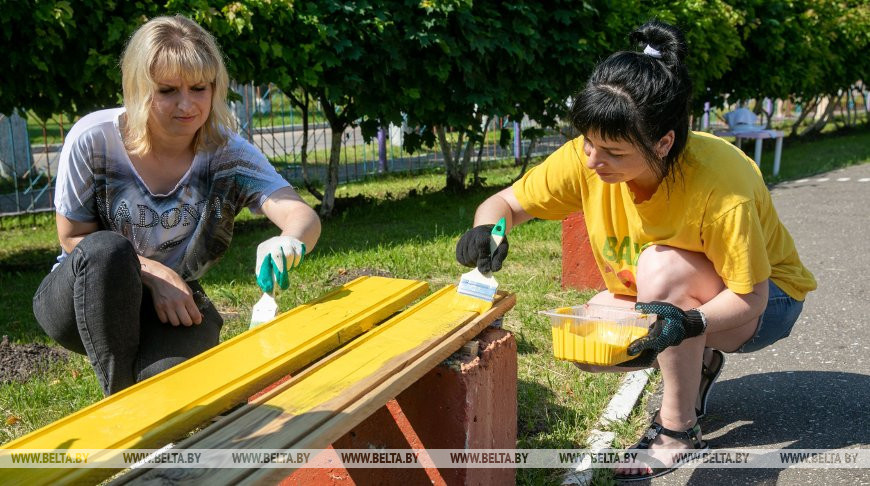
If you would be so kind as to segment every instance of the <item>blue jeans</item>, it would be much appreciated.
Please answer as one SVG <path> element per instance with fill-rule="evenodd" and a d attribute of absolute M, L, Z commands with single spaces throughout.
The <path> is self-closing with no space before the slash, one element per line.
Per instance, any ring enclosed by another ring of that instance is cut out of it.
<path fill-rule="evenodd" d="M 87 355 L 105 395 L 110 395 L 182 362 L 218 344 L 222 318 L 196 281 L 188 282 L 203 317 L 201 324 L 188 327 L 173 325 L 159 321 L 149 290 L 142 284 L 140 263 L 131 243 L 119 234 L 108 231 L 99 231 L 86 236 L 60 264 L 44 278 L 33 299 L 33 310 L 39 324 L 50 337 L 69 350 Z"/>
<path fill-rule="evenodd" d="M 771 280 L 769 280 L 769 294 L 767 308 L 759 319 L 758 325 L 755 335 L 740 347 L 737 352 L 744 353 L 757 351 L 772 344 L 789 335 L 803 308 L 803 301 L 798 301 L 789 296 Z"/>

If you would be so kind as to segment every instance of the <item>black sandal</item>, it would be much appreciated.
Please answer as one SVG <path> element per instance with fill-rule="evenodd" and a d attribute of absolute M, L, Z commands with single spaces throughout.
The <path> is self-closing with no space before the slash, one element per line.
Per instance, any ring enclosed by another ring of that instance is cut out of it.
<path fill-rule="evenodd" d="M 721 373 L 724 366 L 724 355 L 720 350 L 714 349 L 712 351 L 713 356 L 710 368 L 702 361 L 701 382 L 699 390 L 699 395 L 698 399 L 700 403 L 696 407 L 696 416 L 700 419 L 706 414 L 707 404 L 710 392 L 715 382 Z"/>
<path fill-rule="evenodd" d="M 683 440 L 690 440 L 693 450 L 704 450 L 708 449 L 708 443 L 699 438 L 701 431 L 700 427 L 698 423 L 684 431 L 677 431 L 670 429 L 664 427 L 654 419 L 643 437 L 628 449 L 649 449 L 651 444 L 659 434 Z M 684 461 L 678 461 L 669 467 L 662 466 L 658 467 L 646 466 L 652 469 L 650 473 L 626 475 L 614 473 L 614 479 L 621 482 L 628 482 L 645 480 L 661 476 L 673 471 L 680 467 Z"/>

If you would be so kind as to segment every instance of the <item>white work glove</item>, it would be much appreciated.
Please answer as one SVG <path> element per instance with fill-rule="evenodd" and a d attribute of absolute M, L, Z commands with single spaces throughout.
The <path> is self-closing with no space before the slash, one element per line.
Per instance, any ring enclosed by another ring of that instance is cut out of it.
<path fill-rule="evenodd" d="M 276 282 L 282 290 L 289 288 L 288 270 L 299 266 L 304 258 L 306 250 L 305 244 L 298 239 L 288 236 L 276 236 L 264 241 L 258 245 L 255 270 L 259 287 L 266 293 L 273 293 Z"/>

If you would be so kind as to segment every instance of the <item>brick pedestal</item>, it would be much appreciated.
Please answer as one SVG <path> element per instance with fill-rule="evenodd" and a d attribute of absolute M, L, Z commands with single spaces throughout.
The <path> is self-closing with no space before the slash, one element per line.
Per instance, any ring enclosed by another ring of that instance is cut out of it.
<path fill-rule="evenodd" d="M 605 285 L 594 259 L 584 218 L 582 213 L 575 213 L 564 220 L 562 224 L 562 287 L 567 288 L 604 290 Z"/>
<path fill-rule="evenodd" d="M 479 343 L 478 356 L 454 357 L 438 366 L 333 444 L 335 449 L 406 449 L 417 448 L 440 449 L 507 449 L 516 447 L 517 428 L 517 351 L 514 336 L 505 330 L 488 328 L 475 338 Z M 451 485 L 506 485 L 515 483 L 515 470 L 511 468 L 501 469 L 390 469 L 334 468 L 330 469 L 299 469 L 284 481 L 282 485 L 375 485 L 394 484 L 409 486 L 420 484 Z"/>

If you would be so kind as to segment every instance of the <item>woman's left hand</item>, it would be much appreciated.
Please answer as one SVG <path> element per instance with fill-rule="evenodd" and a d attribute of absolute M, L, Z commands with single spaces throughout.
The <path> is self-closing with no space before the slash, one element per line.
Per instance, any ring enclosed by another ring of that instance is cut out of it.
<path fill-rule="evenodd" d="M 628 355 L 638 357 L 620 365 L 624 366 L 650 366 L 658 354 L 668 347 L 679 345 L 684 339 L 694 337 L 703 333 L 706 327 L 704 320 L 699 310 L 694 310 L 685 311 L 667 302 L 654 301 L 649 303 L 637 302 L 634 309 L 640 312 L 657 314 L 658 318 L 651 326 L 648 334 L 632 342 L 628 347 Z"/>
<path fill-rule="evenodd" d="M 157 317 L 162 322 L 177 326 L 181 325 L 188 326 L 200 324 L 203 318 L 202 314 L 193 298 L 193 294 L 189 286 L 175 271 L 159 262 L 139 256 L 143 284 L 150 290 Z"/>

